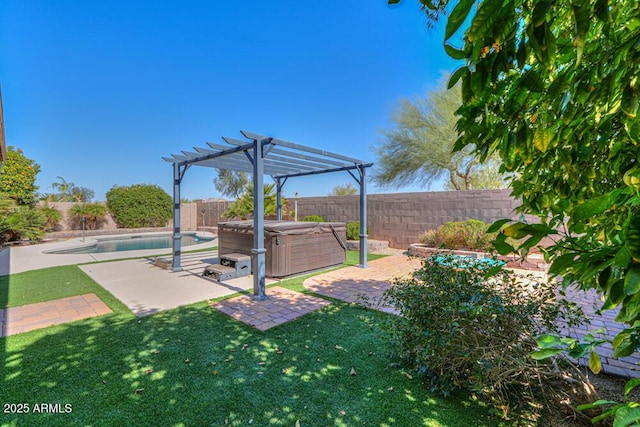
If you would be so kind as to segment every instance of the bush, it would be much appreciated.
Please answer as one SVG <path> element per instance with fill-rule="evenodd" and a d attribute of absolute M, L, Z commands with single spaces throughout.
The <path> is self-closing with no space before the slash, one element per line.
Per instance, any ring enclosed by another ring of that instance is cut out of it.
<path fill-rule="evenodd" d="M 562 317 L 574 326 L 583 313 L 575 305 L 564 300 L 557 303 L 555 297 L 556 283 L 540 283 L 531 277 L 518 276 L 499 267 L 488 272 L 479 265 L 460 268 L 460 258 L 439 254 L 425 260 L 422 267 L 409 278 L 396 280 L 395 285 L 385 292 L 382 302 L 398 308 L 400 316 L 391 316 L 388 324 L 395 350 L 400 360 L 424 375 L 432 390 L 447 394 L 458 388 L 470 390 L 507 413 L 511 409 L 537 405 L 547 399 L 552 403 L 565 385 L 560 379 L 580 375 L 578 370 L 563 370 L 556 364 L 538 362 L 531 358 L 531 353 L 537 349 L 536 337 L 543 333 L 558 332 L 557 320 Z"/>
<path fill-rule="evenodd" d="M 44 234 L 45 219 L 40 211 L 30 206 L 18 206 L 16 202 L 8 194 L 0 192 L 0 243 L 24 240 L 39 241 Z"/>
<path fill-rule="evenodd" d="M 71 209 L 69 213 L 71 217 L 73 228 L 78 229 L 82 227 L 82 218 L 85 217 L 85 225 L 87 229 L 93 230 L 98 228 L 106 219 L 107 209 L 104 205 L 97 203 L 84 203 L 80 204 L 75 204 Z"/>
<path fill-rule="evenodd" d="M 62 213 L 57 209 L 53 207 L 49 206 L 48 202 L 45 201 L 43 205 L 38 209 L 44 218 L 46 231 L 53 231 L 57 229 L 59 223 L 62 219 Z"/>
<path fill-rule="evenodd" d="M 152 227 L 165 227 L 173 215 L 173 202 L 171 197 L 162 189 L 158 185 L 140 184 L 128 186 L 113 186 L 106 195 L 108 208 L 119 227 L 129 228 Z"/>
<path fill-rule="evenodd" d="M 325 222 L 324 218 L 322 216 L 316 215 L 308 215 L 304 217 L 303 221 L 306 222 Z"/>
<path fill-rule="evenodd" d="M 358 221 L 352 221 L 354 222 L 349 222 L 346 227 L 346 232 L 347 240 L 359 240 L 360 236 L 360 222 Z M 366 232 L 368 233 L 368 227 Z"/>
<path fill-rule="evenodd" d="M 433 247 L 449 249 L 455 249 L 478 250 L 487 251 L 492 249 L 491 240 L 495 239 L 495 234 L 487 234 L 486 232 L 488 225 L 481 221 L 474 219 L 461 222 L 448 222 L 438 227 L 437 230 L 430 230 L 424 233 L 420 239 L 421 243 Z"/>

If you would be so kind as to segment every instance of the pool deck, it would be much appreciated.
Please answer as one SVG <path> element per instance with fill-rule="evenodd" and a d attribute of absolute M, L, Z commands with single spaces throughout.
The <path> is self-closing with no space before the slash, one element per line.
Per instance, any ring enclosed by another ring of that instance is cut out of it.
<path fill-rule="evenodd" d="M 97 239 L 86 237 L 85 239 L 77 238 L 34 245 L 16 246 L 0 250 L 0 276 L 49 267 L 81 264 L 135 257 L 139 258 L 171 255 L 171 249 L 154 249 L 127 251 L 84 254 L 55 254 L 46 252 L 75 248 L 95 243 Z M 182 251 L 188 251 L 202 249 L 211 249 L 217 245 L 217 238 L 204 243 L 182 247 Z M 140 233 L 100 236 L 100 238 L 106 238 L 125 237 L 133 235 L 140 235 Z M 197 233 L 210 237 L 215 237 L 210 233 Z"/>

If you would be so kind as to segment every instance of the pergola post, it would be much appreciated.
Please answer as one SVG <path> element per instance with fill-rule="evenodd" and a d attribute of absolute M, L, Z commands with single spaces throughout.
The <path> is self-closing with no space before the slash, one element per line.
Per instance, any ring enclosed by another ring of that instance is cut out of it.
<path fill-rule="evenodd" d="M 180 165 L 174 162 L 173 167 L 173 231 L 172 254 L 172 271 L 177 272 L 182 271 L 181 264 L 181 245 L 180 222 L 180 186 L 182 177 L 180 171 Z"/>
<path fill-rule="evenodd" d="M 275 179 L 276 183 L 276 191 L 277 201 L 276 212 L 277 220 L 280 221 L 282 220 L 282 188 L 284 184 L 282 178 L 277 178 Z"/>
<path fill-rule="evenodd" d="M 262 300 L 266 299 L 265 285 L 266 281 L 265 255 L 266 251 L 264 246 L 264 165 L 263 140 L 254 140 L 253 155 L 253 165 L 254 211 L 253 215 L 254 217 L 252 258 L 253 276 L 253 291 L 254 295 L 258 300 Z"/>
<path fill-rule="evenodd" d="M 367 232 L 367 208 L 366 185 L 366 168 L 361 165 L 358 168 L 360 176 L 359 182 L 360 184 L 360 241 L 359 262 L 360 261 L 359 267 L 363 268 L 367 268 L 368 237 Z"/>

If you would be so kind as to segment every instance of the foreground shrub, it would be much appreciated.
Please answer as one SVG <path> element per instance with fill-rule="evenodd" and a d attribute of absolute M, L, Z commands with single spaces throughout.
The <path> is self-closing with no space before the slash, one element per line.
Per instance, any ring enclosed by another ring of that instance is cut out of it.
<path fill-rule="evenodd" d="M 359 240 L 360 238 L 360 221 L 355 221 L 347 223 L 346 230 L 347 241 L 348 240 Z M 367 229 L 367 234 L 368 232 L 368 227 Z"/>
<path fill-rule="evenodd" d="M 546 363 L 534 360 L 531 355 L 537 348 L 536 337 L 544 333 L 558 333 L 557 319 L 563 318 L 570 324 L 577 324 L 582 311 L 564 299 L 556 303 L 554 283 L 542 283 L 530 277 L 521 277 L 499 267 L 488 272 L 466 261 L 466 268 L 460 268 L 459 259 L 441 254 L 425 260 L 422 267 L 410 278 L 398 280 L 383 296 L 383 304 L 395 306 L 401 314 L 391 317 L 388 325 L 397 355 L 401 361 L 424 375 L 431 389 L 446 394 L 460 388 L 469 390 L 508 414 L 514 409 L 534 408 L 542 402 L 549 408 L 564 394 L 570 395 L 571 386 L 577 384 L 589 386 L 575 367 L 567 362 Z M 582 403 L 589 398 L 581 392 L 571 396 L 573 403 Z"/>
<path fill-rule="evenodd" d="M 308 215 L 304 217 L 303 221 L 306 222 L 323 222 L 325 221 L 323 217 L 319 215 Z"/>
<path fill-rule="evenodd" d="M 449 249 L 459 249 L 488 251 L 492 248 L 491 241 L 495 238 L 495 234 L 490 234 L 486 233 L 488 225 L 481 221 L 474 219 L 460 222 L 448 222 L 440 226 L 435 230 L 429 230 L 422 235 L 420 239 L 421 243 L 433 247 Z"/>
<path fill-rule="evenodd" d="M 171 196 L 166 193 L 163 189 L 156 185 L 142 184 L 136 184 L 129 186 L 114 186 L 106 194 L 108 208 L 119 227 L 129 228 L 152 227 L 164 227 L 172 217 L 173 202 Z"/>
<path fill-rule="evenodd" d="M 39 210 L 31 206 L 19 206 L 8 194 L 0 192 L 0 243 L 24 240 L 37 241 L 41 239 L 44 234 L 45 224 L 45 218 Z"/>

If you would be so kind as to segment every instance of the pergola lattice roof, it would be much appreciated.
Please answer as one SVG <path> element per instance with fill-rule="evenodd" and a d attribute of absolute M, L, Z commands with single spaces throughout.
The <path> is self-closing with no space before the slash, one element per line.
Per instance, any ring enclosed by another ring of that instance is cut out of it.
<path fill-rule="evenodd" d="M 206 148 L 194 147 L 195 152 L 183 150 L 181 154 L 172 154 L 172 157 L 162 157 L 166 161 L 183 166 L 194 165 L 254 173 L 253 161 L 249 152 L 253 149 L 253 141 L 258 141 L 262 141 L 264 146 L 264 174 L 269 175 L 275 179 L 318 174 L 340 171 L 349 171 L 364 167 L 370 167 L 373 163 L 367 163 L 361 160 L 322 150 L 313 148 L 274 138 L 241 130 L 241 134 L 252 141 L 244 141 L 228 137 L 221 138 L 230 145 L 223 145 L 209 142 Z"/>

